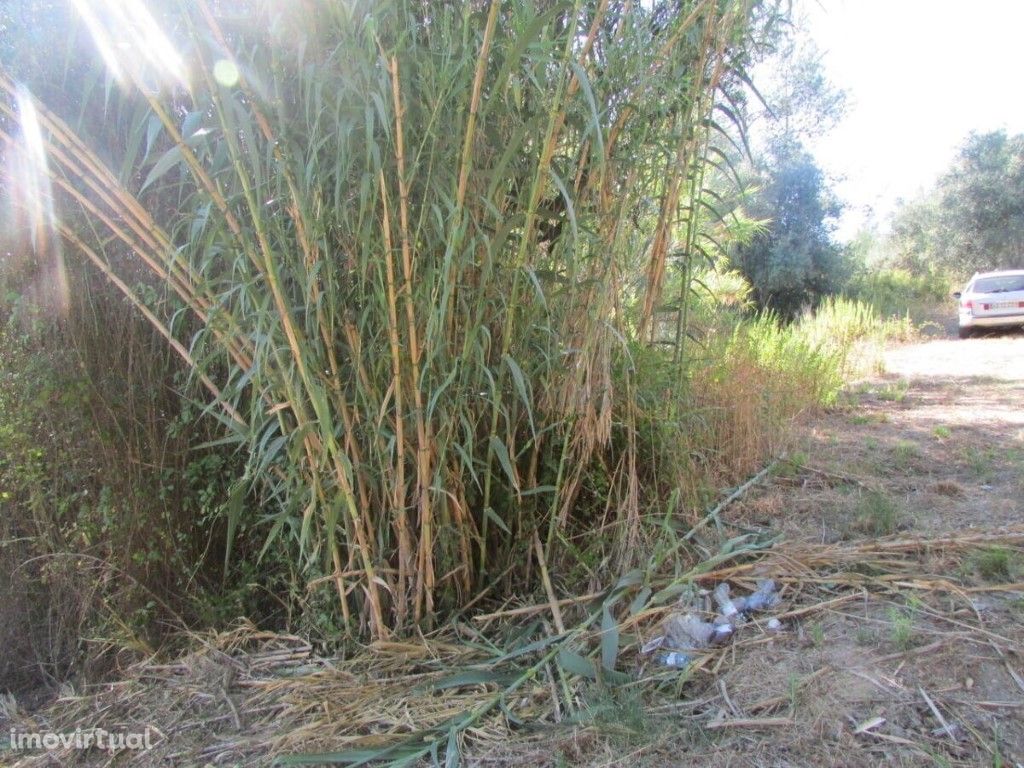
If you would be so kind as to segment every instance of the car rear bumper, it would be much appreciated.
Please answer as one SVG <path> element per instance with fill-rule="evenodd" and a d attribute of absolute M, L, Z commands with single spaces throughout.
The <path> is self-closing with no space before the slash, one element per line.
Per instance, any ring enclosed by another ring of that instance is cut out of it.
<path fill-rule="evenodd" d="M 1010 327 L 1024 324 L 1024 313 L 1019 314 L 994 316 L 978 316 L 961 314 L 959 317 L 959 324 L 961 328 L 977 328 Z"/>

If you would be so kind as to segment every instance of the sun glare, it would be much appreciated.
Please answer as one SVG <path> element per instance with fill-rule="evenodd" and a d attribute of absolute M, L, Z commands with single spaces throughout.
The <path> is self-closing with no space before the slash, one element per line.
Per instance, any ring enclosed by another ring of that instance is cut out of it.
<path fill-rule="evenodd" d="M 213 74 L 214 78 L 220 85 L 230 88 L 238 84 L 240 77 L 240 73 L 237 66 L 234 62 L 225 59 L 221 59 L 216 62 L 213 68 Z"/>
<path fill-rule="evenodd" d="M 187 69 L 183 59 L 142 0 L 71 0 L 73 6 L 85 24 L 107 67 L 118 82 L 125 86 L 130 82 L 149 91 L 158 90 L 161 85 L 171 83 L 187 87 Z"/>
<path fill-rule="evenodd" d="M 36 263 L 30 271 L 34 277 L 24 294 L 38 309 L 66 314 L 69 304 L 69 292 L 67 276 L 60 239 L 56 232 L 56 219 L 43 136 L 37 113 L 31 95 L 23 88 L 18 88 L 17 103 L 21 135 L 7 161 L 11 164 L 9 175 L 12 181 L 9 191 L 17 231 L 25 232 L 29 236 Z"/>

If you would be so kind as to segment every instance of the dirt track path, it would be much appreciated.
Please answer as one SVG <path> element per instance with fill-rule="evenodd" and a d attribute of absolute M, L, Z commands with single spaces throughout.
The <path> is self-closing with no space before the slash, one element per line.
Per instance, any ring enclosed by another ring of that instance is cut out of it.
<path fill-rule="evenodd" d="M 854 535 L 870 521 L 857 518 L 865 513 L 862 488 L 815 479 L 813 468 L 857 480 L 885 495 L 895 505 L 896 529 L 921 534 L 938 533 L 1024 522 L 1024 334 L 967 340 L 942 339 L 895 348 L 885 353 L 885 374 L 852 387 L 841 406 L 812 425 L 796 457 L 813 470 L 784 495 L 789 510 L 781 524 L 789 538 L 831 540 Z"/>
<path fill-rule="evenodd" d="M 919 579 L 893 580 L 891 588 L 865 590 L 862 600 L 794 624 L 786 634 L 750 651 L 742 666 L 756 673 L 723 679 L 739 712 L 781 688 L 795 691 L 786 709 L 794 727 L 759 730 L 719 743 L 708 755 L 708 765 L 1024 765 L 1024 555 L 1019 547 L 966 549 L 954 554 L 944 544 L 920 555 Z M 1024 333 L 967 340 L 938 339 L 893 349 L 885 353 L 885 373 L 852 388 L 842 405 L 809 426 L 788 470 L 729 511 L 733 524 L 784 532 L 788 543 L 845 547 L 880 537 L 944 539 L 1024 527 Z M 837 585 L 847 579 L 849 568 L 834 575 Z"/>

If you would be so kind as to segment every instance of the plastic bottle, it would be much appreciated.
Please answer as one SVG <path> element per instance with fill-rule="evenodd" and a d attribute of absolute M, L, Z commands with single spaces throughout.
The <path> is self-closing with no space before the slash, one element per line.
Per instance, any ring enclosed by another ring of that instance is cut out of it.
<path fill-rule="evenodd" d="M 678 669 L 685 669 L 691 664 L 692 658 L 688 655 L 684 653 L 676 651 L 672 651 L 661 655 L 660 660 L 662 665 Z"/>
<path fill-rule="evenodd" d="M 730 588 L 728 583 L 722 582 L 716 588 L 713 594 L 722 616 L 727 619 L 730 619 L 738 614 L 745 607 L 744 603 L 737 604 L 737 601 L 730 598 Z"/>
<path fill-rule="evenodd" d="M 766 610 L 777 605 L 780 599 L 775 592 L 776 586 L 774 581 L 770 579 L 766 579 L 758 582 L 756 591 L 746 598 L 745 611 L 759 611 Z"/>

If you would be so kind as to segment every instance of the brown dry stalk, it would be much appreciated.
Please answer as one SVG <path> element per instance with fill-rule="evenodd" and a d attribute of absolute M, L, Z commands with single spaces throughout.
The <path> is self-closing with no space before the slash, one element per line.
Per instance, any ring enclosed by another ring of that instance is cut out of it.
<path fill-rule="evenodd" d="M 403 401 L 402 369 L 397 310 L 397 295 L 392 243 L 390 209 L 384 175 L 381 170 L 378 181 L 382 207 L 382 231 L 384 242 L 384 258 L 388 311 L 388 337 L 391 354 L 392 372 L 391 391 L 395 401 L 394 411 L 395 443 L 396 456 L 392 503 L 395 511 L 399 546 L 398 556 L 399 564 L 397 611 L 400 624 L 405 619 L 410 569 L 413 563 L 413 546 L 410 536 L 405 508 L 405 447 Z"/>
<path fill-rule="evenodd" d="M 456 207 L 461 210 L 464 204 L 472 162 L 472 148 L 475 132 L 484 76 L 497 17 L 500 4 L 500 0 L 492 0 L 488 15 L 474 77 L 461 160 L 461 166 L 456 197 Z"/>
<path fill-rule="evenodd" d="M 790 718 L 736 718 L 734 719 L 713 721 L 705 724 L 706 729 L 713 730 L 735 728 L 787 727 L 795 726 L 795 721 Z"/>
<path fill-rule="evenodd" d="M 419 520 L 420 540 L 414 610 L 414 617 L 417 624 L 423 617 L 425 611 L 428 616 L 433 614 L 434 607 L 433 594 L 435 583 L 433 555 L 433 519 L 430 495 L 432 454 L 431 449 L 432 439 L 430 427 L 427 423 L 420 384 L 421 379 L 420 362 L 421 353 L 418 338 L 412 287 L 415 272 L 409 226 L 409 194 L 406 173 L 402 107 L 398 59 L 392 55 L 389 68 L 391 79 L 396 134 L 395 153 L 400 198 L 399 202 L 401 245 L 404 282 L 402 290 L 405 305 L 411 374 L 410 386 L 413 397 L 417 438 L 417 493 L 420 516 Z"/>
<path fill-rule="evenodd" d="M 668 187 L 663 196 L 654 240 L 650 251 L 645 298 L 637 335 L 643 339 L 649 329 L 651 336 L 650 341 L 654 341 L 654 315 L 663 290 L 668 254 L 681 195 L 681 184 L 696 160 L 703 133 L 696 127 L 706 112 L 708 106 L 703 104 L 701 96 L 709 90 L 706 70 L 708 66 L 714 37 L 715 10 L 712 8 L 706 21 L 700 59 L 696 69 L 697 75 L 690 89 L 690 108 L 682 123 L 694 126 L 692 131 L 681 136 L 674 161 L 667 170 L 670 179 Z M 696 199 L 691 189 L 690 227 L 694 217 L 698 215 Z M 717 81 L 712 81 L 710 88 L 717 88 Z M 719 68 L 721 52 L 716 51 L 719 55 Z"/>
<path fill-rule="evenodd" d="M 533 537 L 533 548 L 541 573 L 544 588 L 548 597 L 548 606 L 551 611 L 556 630 L 561 635 L 565 634 L 565 626 L 557 598 L 551 580 L 544 553 L 544 549 L 542 545 L 538 534 L 535 529 Z"/>

